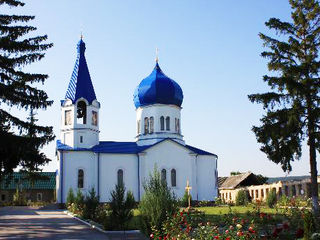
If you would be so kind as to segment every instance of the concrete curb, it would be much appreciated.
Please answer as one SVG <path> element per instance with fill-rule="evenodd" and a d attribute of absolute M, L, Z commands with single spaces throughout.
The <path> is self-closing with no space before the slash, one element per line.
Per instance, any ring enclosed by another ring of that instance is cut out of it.
<path fill-rule="evenodd" d="M 140 230 L 135 230 L 119 231 L 108 231 L 104 230 L 96 225 L 83 220 L 71 213 L 71 212 L 68 211 L 64 211 L 62 212 L 68 215 L 77 220 L 86 225 L 103 233 L 108 234 L 115 234 L 119 233 L 123 234 L 123 233 L 127 234 L 128 233 L 141 233 Z"/>

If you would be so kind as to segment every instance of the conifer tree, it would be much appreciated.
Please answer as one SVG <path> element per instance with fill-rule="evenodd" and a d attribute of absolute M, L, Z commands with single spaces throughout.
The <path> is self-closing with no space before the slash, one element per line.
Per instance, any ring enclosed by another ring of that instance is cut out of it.
<path fill-rule="evenodd" d="M 43 58 L 46 50 L 53 46 L 51 43 L 45 43 L 48 35 L 31 37 L 31 33 L 37 29 L 26 23 L 34 19 L 34 16 L 14 15 L 5 14 L 3 9 L 0 14 L 0 144 L 0 176 L 4 173 L 10 173 L 15 168 L 20 165 L 22 169 L 36 171 L 42 165 L 48 161 L 45 155 L 39 151 L 43 146 L 54 139 L 52 127 L 42 126 L 36 125 L 35 121 L 30 121 L 14 115 L 10 110 L 13 107 L 27 111 L 41 109 L 45 109 L 52 104 L 47 95 L 43 90 L 34 86 L 35 83 L 43 83 L 49 77 L 45 74 L 31 73 L 24 71 L 24 67 Z M 10 7 L 12 8 L 24 6 L 24 3 L 18 0 L 0 0 L 0 8 Z"/>
<path fill-rule="evenodd" d="M 268 59 L 268 69 L 275 74 L 263 76 L 263 80 L 270 86 L 271 91 L 266 93 L 249 95 L 250 101 L 262 104 L 266 113 L 261 119 L 262 126 L 254 126 L 253 131 L 255 134 L 258 142 L 262 144 L 261 149 L 268 157 L 272 161 L 281 165 L 283 170 L 288 172 L 292 170 L 291 162 L 300 159 L 302 154 L 302 143 L 305 139 L 308 145 L 311 177 L 311 188 L 313 204 L 313 210 L 315 214 L 319 214 L 318 196 L 317 173 L 316 152 L 320 150 L 320 84 L 319 71 L 320 65 L 318 53 L 320 44 L 320 7 L 318 0 L 289 0 L 292 10 L 291 15 L 292 21 L 285 22 L 273 17 L 266 22 L 266 26 L 277 33 L 277 37 L 274 38 L 261 33 L 259 35 L 265 45 L 269 49 L 261 54 L 264 58 Z"/>

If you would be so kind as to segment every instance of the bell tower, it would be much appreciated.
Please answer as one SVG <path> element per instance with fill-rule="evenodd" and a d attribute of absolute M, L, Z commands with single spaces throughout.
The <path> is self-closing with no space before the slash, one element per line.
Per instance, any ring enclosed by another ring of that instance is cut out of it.
<path fill-rule="evenodd" d="M 77 51 L 78 53 L 75 65 L 68 87 L 65 99 L 61 101 L 61 124 L 60 139 L 62 143 L 73 148 L 91 148 L 99 143 L 99 114 L 100 104 L 97 100 L 89 72 L 85 57 L 85 44 L 81 38 L 77 46 Z"/>

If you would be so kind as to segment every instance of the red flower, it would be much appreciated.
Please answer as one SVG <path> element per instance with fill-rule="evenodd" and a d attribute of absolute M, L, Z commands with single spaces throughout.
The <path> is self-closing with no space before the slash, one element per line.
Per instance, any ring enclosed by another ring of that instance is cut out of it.
<path fill-rule="evenodd" d="M 238 231 L 240 232 L 237 232 L 237 236 L 243 236 L 243 232 L 242 231 Z"/>
<path fill-rule="evenodd" d="M 232 238 L 228 237 L 224 240 L 232 240 L 230 239 Z"/>
<path fill-rule="evenodd" d="M 297 230 L 295 235 L 296 235 L 297 238 L 299 238 L 303 237 L 304 233 L 304 230 L 302 228 L 298 228 L 298 230 Z"/>
<path fill-rule="evenodd" d="M 284 223 L 283 224 L 283 229 L 288 229 L 289 228 L 289 224 L 286 222 Z"/>
<path fill-rule="evenodd" d="M 154 235 L 152 234 L 150 234 L 150 238 L 153 239 L 154 237 Z"/>
<path fill-rule="evenodd" d="M 214 239 L 220 239 L 219 236 L 215 236 Z"/>

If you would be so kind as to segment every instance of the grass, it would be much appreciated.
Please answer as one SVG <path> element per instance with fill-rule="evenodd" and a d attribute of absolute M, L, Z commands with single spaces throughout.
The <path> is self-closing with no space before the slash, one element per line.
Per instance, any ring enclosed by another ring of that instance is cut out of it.
<path fill-rule="evenodd" d="M 255 210 L 254 205 L 252 204 L 247 205 L 249 206 L 225 206 L 203 207 L 199 207 L 195 208 L 205 213 L 206 219 L 214 222 L 215 221 L 220 221 L 222 216 L 230 213 L 240 215 L 244 215 L 249 212 L 254 212 Z M 134 213 L 133 211 L 134 216 L 133 217 L 129 223 L 128 229 L 139 229 L 140 225 L 140 213 L 138 209 L 134 209 Z M 280 215 L 282 214 L 284 210 L 280 209 L 270 208 L 266 206 L 261 206 L 259 211 L 264 213 L 271 214 L 275 214 Z"/>
<path fill-rule="evenodd" d="M 201 211 L 205 212 L 206 215 L 221 215 L 230 213 L 240 214 L 244 214 L 248 212 L 255 212 L 254 205 L 249 205 L 247 206 L 225 206 L 205 207 L 201 207 L 195 208 Z M 272 214 L 277 214 L 281 213 L 281 211 L 274 208 L 273 209 L 265 206 L 261 206 L 260 211 L 261 212 Z"/>

